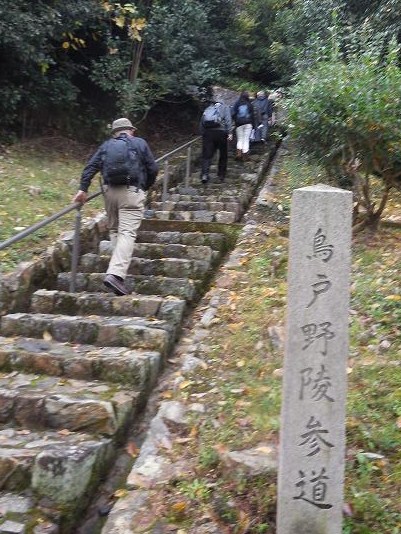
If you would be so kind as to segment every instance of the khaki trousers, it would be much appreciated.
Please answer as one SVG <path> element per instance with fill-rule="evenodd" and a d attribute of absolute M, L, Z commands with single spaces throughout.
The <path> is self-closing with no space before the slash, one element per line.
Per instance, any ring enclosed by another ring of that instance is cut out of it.
<path fill-rule="evenodd" d="M 107 273 L 115 275 L 125 279 L 131 260 L 134 246 L 138 229 L 142 220 L 144 211 L 146 192 L 134 186 L 120 186 L 114 187 L 104 186 L 105 199 L 105 203 L 108 220 L 108 225 L 113 252 L 108 268 Z"/>

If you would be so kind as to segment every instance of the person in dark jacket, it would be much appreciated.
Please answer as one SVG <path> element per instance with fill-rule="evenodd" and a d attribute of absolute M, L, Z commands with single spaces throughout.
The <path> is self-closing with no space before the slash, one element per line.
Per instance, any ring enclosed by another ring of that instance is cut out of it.
<path fill-rule="evenodd" d="M 135 128 L 129 119 L 121 118 L 113 121 L 111 134 L 113 139 L 122 139 L 127 142 L 136 155 L 135 166 L 135 172 L 129 172 L 122 179 L 123 185 L 114 185 L 104 169 L 105 156 L 110 140 L 106 141 L 100 146 L 89 160 L 82 172 L 79 191 L 74 198 L 74 202 L 84 203 L 87 199 L 87 192 L 93 178 L 97 172 L 102 172 L 104 196 L 111 242 L 113 251 L 104 282 L 106 286 L 119 296 L 129 294 L 124 282 L 130 264 L 138 227 L 142 219 L 145 206 L 146 192 L 155 182 L 158 172 L 158 166 L 146 141 L 142 138 L 134 137 Z M 127 167 L 134 167 L 134 162 L 130 161 Z"/>
<path fill-rule="evenodd" d="M 254 126 L 254 112 L 248 91 L 243 91 L 238 99 L 235 103 L 232 111 L 236 129 L 236 140 L 237 138 L 236 146 L 237 150 L 236 155 L 236 159 L 247 160 L 250 147 L 250 138 L 253 126 Z"/>
<path fill-rule="evenodd" d="M 267 138 L 269 127 L 271 123 L 273 111 L 273 102 L 269 100 L 265 92 L 266 91 L 258 91 L 256 98 L 253 102 L 255 121 L 256 126 L 255 131 L 255 141 L 260 141 L 265 142 Z"/>
<path fill-rule="evenodd" d="M 224 182 L 226 177 L 227 170 L 228 150 L 228 141 L 232 139 L 232 122 L 230 108 L 224 103 L 212 98 L 207 107 L 202 115 L 199 126 L 202 137 L 202 154 L 201 177 L 201 181 L 204 185 L 210 180 L 209 172 L 210 166 L 215 153 L 219 151 L 218 168 L 218 178 L 220 182 Z M 214 122 L 207 120 L 207 111 L 213 111 L 219 119 Z"/>

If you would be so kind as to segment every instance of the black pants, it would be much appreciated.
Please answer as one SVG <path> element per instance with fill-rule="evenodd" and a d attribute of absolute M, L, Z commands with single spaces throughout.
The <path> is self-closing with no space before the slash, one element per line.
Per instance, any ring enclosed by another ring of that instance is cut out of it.
<path fill-rule="evenodd" d="M 209 171 L 212 159 L 216 151 L 219 150 L 218 169 L 218 176 L 225 179 L 227 168 L 228 147 L 227 142 L 228 135 L 226 131 L 215 129 L 205 130 L 202 140 L 203 141 L 202 152 L 202 166 L 201 175 L 209 176 Z"/>

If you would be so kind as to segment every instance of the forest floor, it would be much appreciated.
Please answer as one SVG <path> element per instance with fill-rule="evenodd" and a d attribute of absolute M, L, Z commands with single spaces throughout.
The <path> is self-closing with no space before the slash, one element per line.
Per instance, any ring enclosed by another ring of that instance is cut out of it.
<path fill-rule="evenodd" d="M 290 144 L 282 157 L 275 179 L 277 186 L 268 206 L 249 214 L 259 226 L 244 246 L 241 274 L 230 288 L 230 299 L 220 309 L 210 333 L 208 344 L 211 348 L 203 370 L 181 383 L 180 388 L 160 390 L 161 398 L 187 403 L 200 398 L 207 406 L 207 418 L 182 440 L 174 445 L 174 454 L 193 458 L 195 465 L 193 477 L 184 483 L 167 487 L 162 505 L 172 524 L 184 533 L 196 515 L 213 516 L 229 534 L 274 532 L 276 491 L 275 476 L 236 477 L 221 460 L 225 452 L 261 446 L 275 446 L 278 440 L 282 366 L 282 344 L 273 342 L 268 333 L 269 326 L 279 332 L 284 322 L 286 299 L 286 273 L 288 240 L 284 231 L 290 215 L 291 194 L 294 188 L 314 184 L 322 180 L 319 169 L 309 166 Z M 399 229 L 382 225 L 375 236 L 359 235 L 354 239 L 351 296 L 349 379 L 346 426 L 347 443 L 344 534 L 401 534 L 401 509 L 399 499 L 401 479 L 401 368 L 399 357 L 401 346 L 400 326 L 401 314 L 401 246 Z M 1 240 L 70 203 L 78 185 L 83 163 L 94 147 L 85 147 L 61 139 L 52 141 L 50 151 L 48 139 L 12 146 L 2 152 L 0 162 L 0 182 L 3 192 L 0 203 Z M 28 259 L 41 252 L 67 226 L 64 221 L 54 234 L 45 228 L 19 246 L 0 253 L 0 260 L 5 271 L 14 267 L 17 260 Z M 188 130 L 164 135 L 159 144 L 153 137 L 153 149 L 157 156 L 196 133 L 196 125 L 192 123 Z M 401 203 L 399 194 L 394 194 L 384 216 L 399 215 Z M 100 202 L 84 212 L 88 218 L 102 207 Z"/>

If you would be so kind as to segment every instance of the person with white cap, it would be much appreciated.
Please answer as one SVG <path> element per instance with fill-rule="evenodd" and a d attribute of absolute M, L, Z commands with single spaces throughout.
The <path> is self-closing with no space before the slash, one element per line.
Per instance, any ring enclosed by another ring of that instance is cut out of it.
<path fill-rule="evenodd" d="M 82 172 L 79 191 L 74 198 L 74 202 L 84 203 L 87 199 L 87 192 L 93 178 L 98 171 L 102 174 L 104 196 L 111 242 L 113 251 L 104 282 L 106 286 L 117 295 L 121 296 L 129 293 L 124 282 L 128 271 L 136 238 L 137 231 L 143 217 L 145 206 L 146 192 L 155 182 L 158 172 L 158 166 L 152 153 L 145 139 L 134 137 L 135 128 L 128 118 L 119 118 L 112 123 L 111 130 L 111 138 L 103 143 L 91 157 Z"/>

